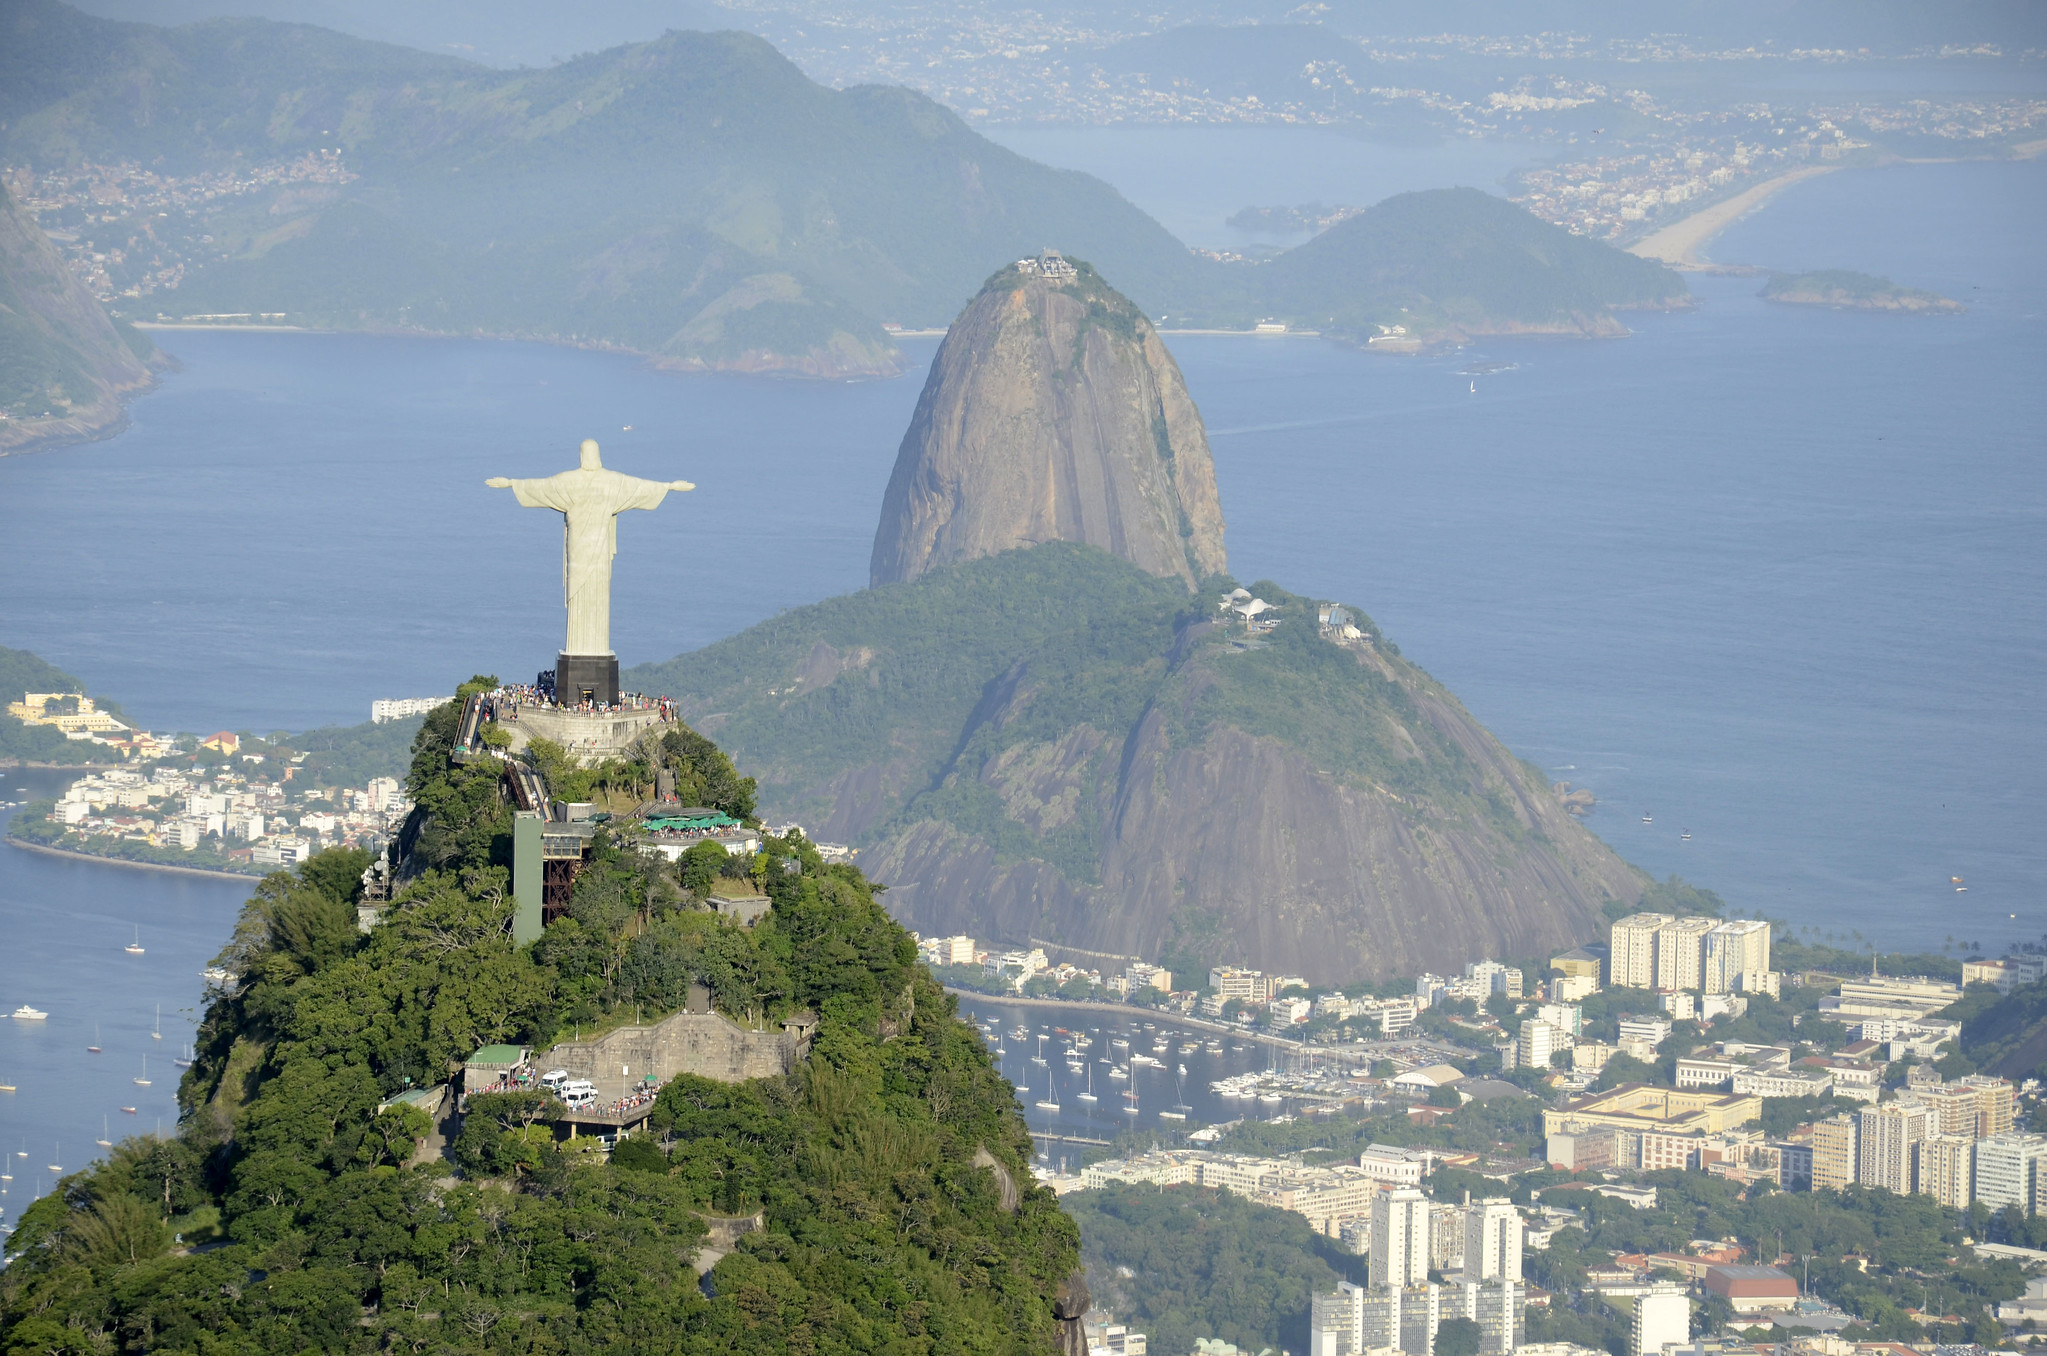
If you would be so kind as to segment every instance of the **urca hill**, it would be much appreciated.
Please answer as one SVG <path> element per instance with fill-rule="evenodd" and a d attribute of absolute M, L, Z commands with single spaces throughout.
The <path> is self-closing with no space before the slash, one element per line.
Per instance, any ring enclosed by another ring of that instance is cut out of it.
<path fill-rule="evenodd" d="M 1637 898 L 1642 878 L 1567 814 L 1540 772 L 1515 758 L 1446 691 L 1381 635 L 1365 613 L 1262 581 L 1242 592 L 1222 572 L 1221 524 L 1198 418 L 1150 330 L 1098 276 L 1077 266 L 1072 277 L 998 275 L 969 309 L 930 378 L 896 468 L 875 549 L 876 578 L 906 580 L 787 613 L 720 643 L 631 675 L 640 689 L 675 694 L 759 781 L 762 805 L 861 845 L 896 917 L 928 934 L 957 932 L 1198 964 L 1230 959 L 1330 982 L 1452 965 L 1482 954 L 1528 954 L 1582 937 L 1607 900 Z M 1178 502 L 1181 551 L 1158 525 Z"/>
<path fill-rule="evenodd" d="M 0 1348 L 8 1351 L 781 1353 L 807 1351 L 1050 1353 L 1073 1349 L 1084 1298 L 1075 1228 L 1027 1171 L 1032 1148 L 1011 1091 L 856 869 L 824 863 L 802 839 L 767 836 L 760 858 L 729 857 L 715 844 L 671 864 L 599 835 L 565 911 L 534 944 L 514 945 L 506 862 L 512 825 L 498 759 L 456 757 L 457 705 L 426 720 L 408 782 L 422 815 L 405 886 L 366 935 L 356 920 L 367 854 L 334 849 L 260 883 L 220 961 L 234 978 L 213 994 L 180 1095 L 185 1114 L 175 1138 L 129 1140 L 22 1214 L 0 1282 Z M 432 1119 L 438 1089 L 493 1042 L 535 1047 L 676 1012 L 696 993 L 716 1005 L 702 1020 L 778 1032 L 785 1016 L 816 1023 L 806 1052 L 781 1073 L 730 1082 L 683 1073 L 661 1086 L 649 1121 L 608 1156 L 556 1130 L 565 1106 L 537 1090 L 474 1091 L 461 1118 Z M 745 789 L 709 744 L 670 742 L 591 774 L 624 796 L 662 776 Z M 750 928 L 704 907 L 720 871 L 752 875 L 773 906 Z"/>

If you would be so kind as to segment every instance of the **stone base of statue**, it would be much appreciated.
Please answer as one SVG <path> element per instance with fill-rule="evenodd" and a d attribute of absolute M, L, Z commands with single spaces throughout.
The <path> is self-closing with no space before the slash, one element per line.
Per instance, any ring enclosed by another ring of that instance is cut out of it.
<path fill-rule="evenodd" d="M 619 665 L 615 655 L 572 655 L 563 652 L 558 657 L 555 673 L 556 700 L 566 705 L 575 706 L 587 701 L 607 705 L 617 705 L 619 698 Z"/>

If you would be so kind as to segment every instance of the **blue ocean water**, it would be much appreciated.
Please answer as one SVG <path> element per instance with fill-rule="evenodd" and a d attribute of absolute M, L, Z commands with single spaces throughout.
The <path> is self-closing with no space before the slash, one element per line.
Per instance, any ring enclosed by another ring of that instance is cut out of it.
<path fill-rule="evenodd" d="M 1797 187 L 1714 242 L 1715 258 L 1789 268 L 1852 266 L 1965 299 L 1965 316 L 1916 318 L 1772 307 L 1756 299 L 1757 278 L 1695 277 L 1693 310 L 1635 317 L 1626 341 L 1489 343 L 1454 355 L 1396 360 L 1305 340 L 1176 336 L 1170 341 L 1211 429 L 1236 574 L 1359 604 L 1520 754 L 1601 797 L 1589 824 L 1642 866 L 1714 887 L 1738 908 L 1898 948 L 2040 935 L 2047 747 L 2039 706 L 2047 644 L 2047 338 L 2038 224 L 2047 217 L 2047 164 L 1847 170 Z M 621 522 L 614 632 L 624 662 L 659 659 L 864 582 L 872 523 L 921 379 L 834 385 L 664 376 L 612 355 L 512 344 L 289 334 L 162 332 L 186 370 L 134 406 L 134 427 L 109 442 L 0 459 L 0 639 L 65 665 L 156 728 L 267 730 L 362 720 L 372 697 L 438 693 L 477 668 L 519 675 L 547 664 L 561 639 L 557 521 L 482 487 L 487 475 L 538 475 L 570 464 L 579 437 L 599 436 L 612 466 L 701 487 Z M 168 1078 L 138 1089 L 127 1066 L 174 1043 L 246 886 L 0 852 L 0 1012 L 26 1001 L 53 1013 L 46 1028 L 0 1024 L 1 1149 L 21 1140 L 27 1168 L 81 1162 L 105 1118 L 171 1116 Z M 149 954 L 134 966 L 120 949 L 138 922 Z M 45 775 L 0 773 L 5 794 Z M 107 1054 L 82 1053 L 97 1020 Z M 165 1042 L 146 1035 L 161 1003 Z"/>

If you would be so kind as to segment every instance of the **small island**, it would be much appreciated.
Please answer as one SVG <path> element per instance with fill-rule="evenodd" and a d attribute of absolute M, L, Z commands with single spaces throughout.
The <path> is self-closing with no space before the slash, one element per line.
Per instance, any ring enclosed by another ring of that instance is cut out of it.
<path fill-rule="evenodd" d="M 1963 304 L 1928 290 L 1901 286 L 1888 279 L 1846 270 L 1824 270 L 1804 274 L 1773 274 L 1760 295 L 1766 300 L 1785 304 L 1910 313 L 1957 313 L 1967 309 Z"/>

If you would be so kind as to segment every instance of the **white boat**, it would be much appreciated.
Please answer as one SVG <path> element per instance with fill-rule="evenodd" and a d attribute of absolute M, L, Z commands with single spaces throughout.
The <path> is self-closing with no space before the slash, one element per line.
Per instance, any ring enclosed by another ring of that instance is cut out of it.
<path fill-rule="evenodd" d="M 1259 1102 L 1270 1105 L 1278 1105 L 1284 1100 L 1279 1092 L 1267 1092 L 1259 1095 Z"/>
<path fill-rule="evenodd" d="M 1096 1095 L 1092 1093 L 1091 1065 L 1088 1069 L 1088 1081 L 1086 1090 L 1077 1094 L 1077 1099 L 1082 1102 L 1092 1104 L 1098 1100 Z"/>
<path fill-rule="evenodd" d="M 1112 1067 L 1109 1077 L 1115 1080 L 1127 1079 L 1129 1076 L 1128 1071 L 1122 1066 Z"/>
<path fill-rule="evenodd" d="M 136 929 L 134 941 L 123 949 L 129 954 L 139 956 L 146 953 L 139 941 L 139 924 Z"/>
<path fill-rule="evenodd" d="M 96 1142 L 98 1146 L 105 1148 L 113 1147 L 109 1137 L 110 1131 L 107 1116 L 103 1115 L 103 1134 Z"/>
<path fill-rule="evenodd" d="M 87 1047 L 88 1053 L 98 1054 L 102 1053 L 97 1023 L 95 1023 L 95 1032 L 92 1044 Z"/>
<path fill-rule="evenodd" d="M 160 1005 L 157 1005 L 155 1012 L 155 1025 L 152 1032 L 152 1039 L 158 1040 L 162 1039 L 160 1027 Z"/>
<path fill-rule="evenodd" d="M 1184 1122 L 1187 1118 L 1185 1113 L 1172 1110 L 1166 1110 L 1158 1113 L 1160 1119 L 1165 1120 L 1180 1121 Z"/>
<path fill-rule="evenodd" d="M 147 1070 L 146 1055 L 143 1058 L 143 1072 L 141 1076 L 135 1077 L 132 1081 L 137 1085 L 146 1087 L 151 1085 L 151 1081 L 147 1075 Z"/>
<path fill-rule="evenodd" d="M 1653 819 L 1651 815 L 1647 814 L 1643 814 L 1641 822 L 1646 825 L 1653 823 Z"/>
<path fill-rule="evenodd" d="M 0 1092 L 9 1093 L 14 1093 L 17 1089 L 16 1085 L 10 1082 L 0 1081 Z"/>
<path fill-rule="evenodd" d="M 1034 1104 L 1038 1109 L 1056 1112 L 1061 1110 L 1061 1104 L 1056 1101 L 1042 1099 L 1035 1102 Z"/>
<path fill-rule="evenodd" d="M 45 1011 L 36 1009 L 27 1004 L 22 1004 L 11 1014 L 14 1019 L 25 1021 L 42 1021 L 47 1019 L 49 1014 Z"/>

